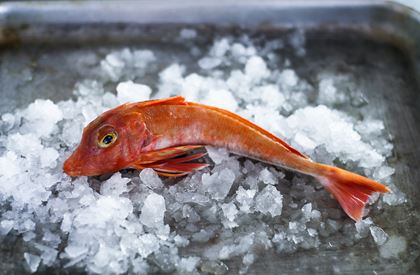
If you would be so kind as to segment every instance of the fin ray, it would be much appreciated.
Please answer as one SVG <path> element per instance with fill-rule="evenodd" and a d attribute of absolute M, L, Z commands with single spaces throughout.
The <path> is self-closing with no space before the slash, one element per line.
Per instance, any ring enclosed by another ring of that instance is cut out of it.
<path fill-rule="evenodd" d="M 347 215 L 356 221 L 360 221 L 363 216 L 363 210 L 370 196 L 375 192 L 380 192 L 385 193 L 391 191 L 386 186 L 375 181 L 351 172 L 339 168 L 321 164 L 317 164 L 323 172 L 322 175 L 317 177 L 319 180 L 326 188 L 337 200 Z"/>

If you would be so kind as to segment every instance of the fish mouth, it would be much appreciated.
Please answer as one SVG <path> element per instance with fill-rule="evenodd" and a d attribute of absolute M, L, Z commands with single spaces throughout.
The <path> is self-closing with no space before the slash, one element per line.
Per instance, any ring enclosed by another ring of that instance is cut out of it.
<path fill-rule="evenodd" d="M 74 177 L 78 176 L 82 176 L 82 170 L 80 165 L 76 165 L 72 157 L 69 157 L 64 163 L 63 168 L 64 172 L 70 176 Z"/>

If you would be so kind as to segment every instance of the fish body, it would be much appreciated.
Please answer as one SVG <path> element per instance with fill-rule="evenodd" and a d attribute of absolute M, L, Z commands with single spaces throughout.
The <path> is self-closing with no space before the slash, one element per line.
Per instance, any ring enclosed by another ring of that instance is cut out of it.
<path fill-rule="evenodd" d="M 124 104 L 101 115 L 87 126 L 84 130 L 80 145 L 64 164 L 64 171 L 71 176 L 90 176 L 113 172 L 126 168 L 144 169 L 150 167 L 163 176 L 180 176 L 207 166 L 207 164 L 194 162 L 204 154 L 194 154 L 187 156 L 179 157 L 192 150 L 206 145 L 224 148 L 233 153 L 313 176 L 319 180 L 323 186 L 333 194 L 348 215 L 355 220 L 360 220 L 363 215 L 363 209 L 370 195 L 374 192 L 389 192 L 386 186 L 367 178 L 336 167 L 326 165 L 315 162 L 289 145 L 278 137 L 249 121 L 231 112 L 218 108 L 185 101 L 183 97 L 179 96 L 166 99 Z"/>

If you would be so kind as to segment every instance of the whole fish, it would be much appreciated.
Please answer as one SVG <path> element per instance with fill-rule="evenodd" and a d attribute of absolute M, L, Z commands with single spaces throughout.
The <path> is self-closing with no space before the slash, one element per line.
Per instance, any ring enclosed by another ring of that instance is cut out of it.
<path fill-rule="evenodd" d="M 233 113 L 223 109 L 185 101 L 184 97 L 176 96 L 171 98 L 134 103 L 128 103 L 103 113 L 84 129 L 80 145 L 64 163 L 64 171 L 71 176 L 91 176 L 118 171 L 125 168 L 132 168 L 137 169 L 152 168 L 159 174 L 165 176 L 181 176 L 209 165 L 194 161 L 204 156 L 203 152 L 184 156 L 188 152 L 206 145 L 225 148 L 233 153 L 274 165 L 282 167 L 313 176 L 336 198 L 346 213 L 353 219 L 357 221 L 362 218 L 364 207 L 368 199 L 373 192 L 389 192 L 387 187 L 373 180 L 339 168 L 315 162 L 286 143 L 286 142 L 251 122 Z"/>

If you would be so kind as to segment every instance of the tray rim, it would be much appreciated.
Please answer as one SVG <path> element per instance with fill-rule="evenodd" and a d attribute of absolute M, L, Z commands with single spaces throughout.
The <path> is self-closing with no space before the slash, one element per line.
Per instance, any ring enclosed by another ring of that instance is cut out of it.
<path fill-rule="evenodd" d="M 100 1 L 96 0 L 80 1 L 67 1 L 0 2 L 0 46 L 18 42 L 25 42 L 36 36 L 31 27 L 42 26 L 52 28 L 61 28 L 65 25 L 93 25 L 114 24 L 151 25 L 183 24 L 191 26 L 201 24 L 220 26 L 238 26 L 244 28 L 257 28 L 263 26 L 280 29 L 289 28 L 321 28 L 325 29 L 345 27 L 360 30 L 392 44 L 404 52 L 410 60 L 417 82 L 420 88 L 420 12 L 395 1 L 371 0 L 296 0 L 292 2 L 284 0 L 244 0 L 239 2 L 234 0 L 228 0 L 216 2 L 209 0 L 198 1 L 190 0 L 179 0 L 171 2 L 163 0 L 117 1 Z"/>

